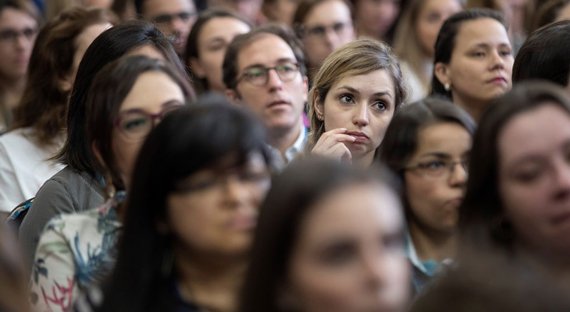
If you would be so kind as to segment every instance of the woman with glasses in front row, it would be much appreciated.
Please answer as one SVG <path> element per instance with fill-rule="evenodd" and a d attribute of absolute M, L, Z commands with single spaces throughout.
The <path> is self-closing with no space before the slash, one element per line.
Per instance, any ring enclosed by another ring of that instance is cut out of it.
<path fill-rule="evenodd" d="M 130 189 L 130 177 L 138 153 L 147 136 L 155 125 L 168 113 L 185 105 L 191 93 L 189 85 L 177 72 L 163 61 L 142 56 L 133 56 L 120 59 L 106 66 L 96 76 L 90 89 L 86 106 L 86 128 L 90 157 L 97 167 L 97 171 L 105 177 L 107 201 L 103 206 L 78 213 L 55 217 L 49 223 L 40 238 L 33 265 L 31 282 L 32 304 L 35 311 L 68 311 L 79 293 L 94 283 L 100 282 L 114 266 L 115 247 L 125 210 L 122 204 L 126 190 Z"/>
<path fill-rule="evenodd" d="M 458 209 L 465 195 L 467 178 L 467 166 L 476 125 L 473 119 L 460 107 L 444 99 L 438 98 L 428 98 L 405 106 L 396 114 L 387 130 L 380 154 L 380 160 L 387 164 L 402 179 L 404 187 L 403 201 L 408 227 L 406 253 L 413 266 L 412 282 L 415 292 L 419 292 L 441 268 L 441 264 L 450 262 L 456 255 L 458 240 Z"/>

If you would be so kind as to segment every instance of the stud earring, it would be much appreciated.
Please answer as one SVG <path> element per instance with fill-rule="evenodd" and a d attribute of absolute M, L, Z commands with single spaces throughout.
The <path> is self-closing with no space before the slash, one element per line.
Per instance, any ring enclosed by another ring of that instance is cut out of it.
<path fill-rule="evenodd" d="M 447 91 L 450 91 L 451 87 L 449 83 L 445 83 L 444 85 L 444 89 Z"/>
<path fill-rule="evenodd" d="M 319 121 L 323 121 L 324 119 L 322 115 L 321 114 L 317 114 L 317 118 Z"/>

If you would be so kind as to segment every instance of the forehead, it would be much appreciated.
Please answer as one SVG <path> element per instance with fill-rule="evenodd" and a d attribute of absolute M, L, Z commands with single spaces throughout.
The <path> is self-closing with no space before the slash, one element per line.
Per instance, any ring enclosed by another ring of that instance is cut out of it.
<path fill-rule="evenodd" d="M 244 33 L 248 32 L 250 30 L 250 26 L 238 19 L 233 17 L 216 17 L 211 19 L 205 23 L 200 31 L 199 37 L 202 39 L 206 39 L 214 37 L 223 36 L 233 36 Z"/>
<path fill-rule="evenodd" d="M 171 100 L 177 100 L 180 102 L 184 103 L 184 96 L 182 90 L 175 81 L 166 74 L 158 71 L 149 71 L 140 75 L 137 79 L 121 105 L 120 111 L 123 111 L 136 108 L 146 109 L 150 112 L 154 112 L 160 109 L 163 104 Z"/>
<path fill-rule="evenodd" d="M 570 118 L 569 114 L 557 105 L 553 103 L 546 102 L 536 108 L 520 113 L 507 122 L 498 137 L 499 150 L 502 160 L 509 162 L 521 156 L 529 154 L 548 153 L 570 139 Z"/>
<path fill-rule="evenodd" d="M 12 27 L 16 28 L 21 27 L 37 27 L 37 22 L 31 15 L 24 11 L 9 7 L 2 10 L 0 14 L 0 27 Z"/>
<path fill-rule="evenodd" d="M 460 26 L 457 34 L 455 48 L 462 49 L 466 49 L 474 45 L 485 43 L 491 45 L 495 45 L 506 44 L 510 45 L 508 35 L 504 26 L 496 20 L 491 18 L 481 18 L 479 19 L 463 22 Z"/>
<path fill-rule="evenodd" d="M 280 60 L 289 59 L 296 61 L 296 58 L 290 46 L 279 36 L 272 34 L 261 34 L 253 38 L 246 46 L 245 46 L 238 52 L 238 67 L 239 71 L 252 65 L 259 64 L 265 66 L 275 66 Z"/>
<path fill-rule="evenodd" d="M 439 11 L 454 10 L 461 9 L 461 5 L 458 0 L 426 0 L 421 4 L 420 9 L 422 13 L 426 13 L 429 11 Z"/>
<path fill-rule="evenodd" d="M 326 0 L 314 6 L 308 13 L 304 21 L 307 26 L 318 24 L 333 23 L 337 21 L 351 21 L 351 13 L 349 8 L 343 1 L 339 0 Z"/>
<path fill-rule="evenodd" d="M 368 73 L 359 75 L 347 75 L 339 80 L 332 86 L 331 90 L 347 86 L 358 90 L 361 95 L 368 96 L 376 93 L 383 92 L 390 94 L 394 99 L 395 89 L 393 80 L 388 70 L 383 69 L 379 69 Z"/>
<path fill-rule="evenodd" d="M 192 11 L 194 8 L 194 3 L 190 0 L 146 0 L 143 4 L 145 15 L 153 16 L 154 15 L 160 14 L 177 13 L 183 11 Z"/>
<path fill-rule="evenodd" d="M 429 125 L 418 130 L 418 135 L 417 154 L 427 153 L 433 151 L 462 154 L 469 150 L 471 145 L 471 136 L 467 130 L 462 126 L 456 123 L 450 122 L 441 122 Z"/>

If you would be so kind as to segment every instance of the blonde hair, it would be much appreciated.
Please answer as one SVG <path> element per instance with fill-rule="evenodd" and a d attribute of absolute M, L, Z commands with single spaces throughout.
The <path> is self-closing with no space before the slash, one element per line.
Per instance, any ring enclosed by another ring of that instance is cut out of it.
<path fill-rule="evenodd" d="M 315 108 L 317 103 L 324 103 L 326 97 L 332 86 L 345 77 L 364 75 L 374 71 L 382 69 L 387 71 L 391 77 L 394 84 L 395 94 L 395 109 L 397 110 L 404 102 L 408 93 L 408 87 L 402 77 L 402 74 L 397 57 L 390 46 L 384 43 L 370 39 L 361 39 L 356 41 L 343 45 L 328 56 L 314 78 L 312 87 L 309 93 L 308 101 L 309 107 L 309 117 L 311 125 L 311 129 L 305 149 L 305 152 L 310 152 L 313 148 L 318 140 L 325 131 L 324 122 L 318 119 Z"/>

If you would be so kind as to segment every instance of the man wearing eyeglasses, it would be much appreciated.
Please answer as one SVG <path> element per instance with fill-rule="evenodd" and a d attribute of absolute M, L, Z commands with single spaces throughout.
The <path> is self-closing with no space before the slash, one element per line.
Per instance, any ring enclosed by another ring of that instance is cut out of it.
<path fill-rule="evenodd" d="M 184 55 L 187 39 L 192 26 L 197 18 L 197 12 L 193 0 L 135 0 L 135 5 L 137 13 L 140 17 L 150 20 L 155 23 L 156 27 L 167 37 L 170 39 L 174 47 L 179 55 Z"/>
<path fill-rule="evenodd" d="M 268 132 L 268 142 L 274 155 L 274 165 L 277 169 L 281 169 L 297 155 L 303 148 L 306 140 L 307 132 L 303 122 L 303 109 L 307 100 L 308 88 L 304 55 L 299 41 L 291 29 L 283 25 L 274 25 L 270 24 L 253 30 L 249 33 L 237 36 L 227 48 L 223 66 L 223 78 L 227 88 L 226 93 L 231 102 L 248 107 L 263 120 Z"/>

